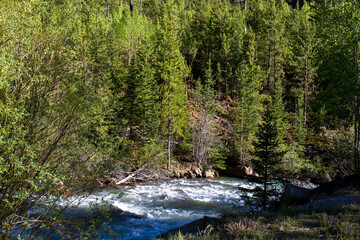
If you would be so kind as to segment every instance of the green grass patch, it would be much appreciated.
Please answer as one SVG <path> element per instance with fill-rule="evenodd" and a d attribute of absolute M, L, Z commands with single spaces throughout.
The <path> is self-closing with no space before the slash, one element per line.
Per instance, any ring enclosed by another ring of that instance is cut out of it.
<path fill-rule="evenodd" d="M 302 211 L 295 207 L 290 207 L 284 208 L 278 211 L 270 212 L 264 212 L 252 215 L 243 213 L 234 217 L 223 218 L 219 226 L 212 227 L 210 231 L 206 232 L 199 236 L 184 236 L 180 234 L 174 236 L 169 239 L 174 240 L 180 240 L 185 239 L 200 240 L 204 239 L 215 240 L 221 239 L 242 240 L 253 239 L 258 240 L 267 239 L 317 239 L 321 238 L 326 239 L 360 239 L 360 205 L 351 205 L 345 208 L 334 208 L 326 211 L 318 212 L 307 210 Z"/>

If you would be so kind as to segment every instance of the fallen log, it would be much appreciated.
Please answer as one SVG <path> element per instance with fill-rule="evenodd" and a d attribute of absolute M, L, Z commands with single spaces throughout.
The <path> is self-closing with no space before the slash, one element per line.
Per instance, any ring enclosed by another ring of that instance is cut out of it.
<path fill-rule="evenodd" d="M 135 177 L 139 171 L 140 171 L 144 168 L 141 168 L 137 170 L 128 176 L 121 180 L 115 183 L 117 185 L 123 184 Z"/>

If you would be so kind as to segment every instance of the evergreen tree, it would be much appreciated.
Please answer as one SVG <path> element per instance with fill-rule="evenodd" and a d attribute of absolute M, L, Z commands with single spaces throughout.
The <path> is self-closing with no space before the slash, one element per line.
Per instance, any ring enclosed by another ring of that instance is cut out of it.
<path fill-rule="evenodd" d="M 315 85 L 318 87 L 315 95 L 316 99 L 313 103 L 314 111 L 320 124 L 332 128 L 352 124 L 354 113 L 354 98 L 359 92 L 359 70 L 357 64 L 358 58 L 359 28 L 360 16 L 359 12 L 360 8 L 358 1 L 352 0 L 346 0 L 334 1 L 322 0 L 314 4 L 317 34 L 319 38 L 319 43 L 316 48 L 316 64 L 318 68 L 316 72 Z"/>
<path fill-rule="evenodd" d="M 283 99 L 283 90 L 282 81 L 278 80 L 275 86 L 275 91 L 272 97 L 271 97 L 269 109 L 271 112 L 273 124 L 276 126 L 278 132 L 277 137 L 279 144 L 283 145 L 284 143 L 284 139 L 286 135 L 288 132 L 288 123 L 286 117 L 285 105 Z"/>
<path fill-rule="evenodd" d="M 126 117 L 127 122 L 126 125 L 130 132 L 129 133 L 131 139 L 135 140 L 135 133 L 137 133 L 139 138 L 147 138 L 156 136 L 159 127 L 158 118 L 157 95 L 156 97 L 157 85 L 155 77 L 155 69 L 151 64 L 154 54 L 152 47 L 148 42 L 139 50 L 136 57 L 132 61 L 129 67 L 128 75 L 125 81 L 125 95 L 123 101 L 124 108 L 123 111 Z"/>
<path fill-rule="evenodd" d="M 174 138 L 179 136 L 184 137 L 185 130 L 188 126 L 187 96 L 186 92 L 185 79 L 188 75 L 188 69 L 185 60 L 180 51 L 180 42 L 178 36 L 178 24 L 179 24 L 175 9 L 175 5 L 173 0 L 169 0 L 161 3 L 157 21 L 156 32 L 156 47 L 157 69 L 156 75 L 159 87 L 160 112 L 159 113 L 161 124 L 161 130 L 164 136 L 167 136 L 168 168 L 171 166 L 171 158 Z"/>
<path fill-rule="evenodd" d="M 275 186 L 279 183 L 275 183 L 272 181 L 280 176 L 279 168 L 279 164 L 281 163 L 284 152 L 280 151 L 279 148 L 278 134 L 276 126 L 273 122 L 271 111 L 267 107 L 265 112 L 262 118 L 262 123 L 258 125 L 258 129 L 256 132 L 256 139 L 257 140 L 253 141 L 254 151 L 250 154 L 254 157 L 250 160 L 254 167 L 254 171 L 261 175 L 258 177 L 254 176 L 250 178 L 258 183 L 262 184 L 262 188 L 257 188 L 255 194 L 255 198 L 261 202 L 261 207 L 265 210 L 271 198 L 277 194 Z"/>
<path fill-rule="evenodd" d="M 264 83 L 264 90 L 266 90 L 268 95 L 272 95 L 274 92 L 278 81 L 283 81 L 284 75 L 284 71 L 283 69 L 285 58 L 288 52 L 288 45 L 286 37 L 285 39 L 286 22 L 289 17 L 290 9 L 288 5 L 282 0 L 272 0 L 268 1 L 263 0 L 259 1 L 251 2 L 250 9 L 250 16 L 251 20 L 250 23 L 256 34 L 257 39 L 256 40 L 258 47 L 257 51 L 258 55 L 258 63 L 267 73 L 266 81 Z"/>
<path fill-rule="evenodd" d="M 309 4 L 305 3 L 301 9 L 293 9 L 291 15 L 291 20 L 289 24 L 290 29 L 288 39 L 290 40 L 291 50 L 291 57 L 287 61 L 289 69 L 290 67 L 289 73 L 292 79 L 285 84 L 289 87 L 294 89 L 294 111 L 297 115 L 300 110 L 302 113 L 301 118 L 296 121 L 302 122 L 305 129 L 307 127 L 309 107 L 309 99 L 313 90 L 313 81 L 316 69 L 314 62 L 315 58 L 315 49 L 317 40 L 316 35 L 316 30 L 315 25 L 311 18 L 311 14 L 312 12 Z"/>
<path fill-rule="evenodd" d="M 260 118 L 261 102 L 262 97 L 260 93 L 261 87 L 261 83 L 265 74 L 256 63 L 255 40 L 255 35 L 250 32 L 247 35 L 247 47 L 246 58 L 243 60 L 241 68 L 238 74 L 238 82 L 236 100 L 232 114 L 235 120 L 234 125 L 234 130 L 236 147 L 240 154 L 240 162 L 244 163 L 248 158 L 247 154 L 251 148 L 251 144 L 258 122 Z"/>

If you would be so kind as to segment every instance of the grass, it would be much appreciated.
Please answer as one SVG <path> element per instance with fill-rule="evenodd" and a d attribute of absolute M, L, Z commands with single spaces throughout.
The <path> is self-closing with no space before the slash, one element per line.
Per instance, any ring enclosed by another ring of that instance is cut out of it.
<path fill-rule="evenodd" d="M 335 208 L 325 211 L 320 212 L 302 211 L 294 207 L 288 207 L 276 212 L 265 212 L 254 215 L 248 215 L 244 214 L 229 218 L 222 218 L 219 226 L 210 228 L 199 236 L 185 236 L 178 234 L 168 239 L 175 240 L 191 239 L 194 240 L 222 240 L 227 239 L 235 240 L 256 239 L 260 240 L 264 239 L 360 239 L 360 205 L 351 205 L 345 208 Z"/>

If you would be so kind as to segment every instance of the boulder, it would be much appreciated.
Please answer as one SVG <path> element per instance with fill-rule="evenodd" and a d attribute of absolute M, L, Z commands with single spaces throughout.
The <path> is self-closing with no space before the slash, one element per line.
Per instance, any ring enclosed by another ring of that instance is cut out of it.
<path fill-rule="evenodd" d="M 252 167 L 248 166 L 236 166 L 238 167 L 229 168 L 226 170 L 227 174 L 237 177 L 241 177 L 239 178 L 245 177 L 250 175 L 254 175 L 254 173 Z"/>
<path fill-rule="evenodd" d="M 54 191 L 63 196 L 69 196 L 73 193 L 72 192 L 69 188 L 68 189 L 62 181 L 59 181 L 56 185 L 54 189 Z"/>
<path fill-rule="evenodd" d="M 335 194 L 341 193 L 350 189 L 352 189 L 356 191 L 360 191 L 360 175 L 352 175 L 340 179 L 336 179 L 330 182 L 329 182 L 322 184 L 314 189 L 311 194 L 310 199 L 313 200 L 320 198 L 323 196 L 331 196 Z"/>
<path fill-rule="evenodd" d="M 215 173 L 211 171 L 204 171 L 203 176 L 206 178 L 208 178 L 212 180 L 215 180 Z"/>
<path fill-rule="evenodd" d="M 280 199 L 280 206 L 292 205 L 297 204 L 303 204 L 309 201 L 309 198 L 312 190 L 310 189 L 305 188 L 297 186 L 291 183 L 288 183 L 285 187 L 285 189 Z"/>
<path fill-rule="evenodd" d="M 146 213 L 138 214 L 127 211 L 125 211 L 118 207 L 110 203 L 108 203 L 106 207 L 107 210 L 109 214 L 114 216 L 115 215 L 119 215 L 124 217 L 133 218 L 141 219 L 143 218 L 147 218 L 147 214 Z M 102 211 L 98 209 L 96 209 L 99 211 Z"/>
<path fill-rule="evenodd" d="M 107 205 L 108 211 L 111 215 L 115 215 L 124 213 L 124 211 L 118 207 L 110 203 Z"/>
<path fill-rule="evenodd" d="M 219 219 L 211 217 L 205 216 L 203 218 L 199 219 L 187 224 L 169 231 L 160 235 L 155 238 L 156 239 L 160 238 L 161 239 L 167 239 L 171 236 L 176 234 L 180 232 L 183 235 L 196 235 L 200 233 L 205 231 L 209 226 L 213 226 L 218 224 L 219 220 Z"/>
<path fill-rule="evenodd" d="M 313 201 L 300 206 L 300 208 L 310 210 L 324 210 L 336 208 L 342 208 L 350 205 L 353 204 L 359 205 L 360 203 L 360 196 L 355 194 L 341 194 L 343 195 L 339 195 L 331 197 L 315 200 Z"/>
<path fill-rule="evenodd" d="M 188 200 L 190 201 L 194 200 L 194 199 L 187 195 L 186 192 L 185 192 L 181 189 L 175 189 L 174 191 L 178 192 L 179 194 L 177 198 L 183 200 Z"/>
<path fill-rule="evenodd" d="M 198 177 L 202 177 L 202 172 L 200 168 L 194 168 L 193 171 L 196 175 Z"/>

